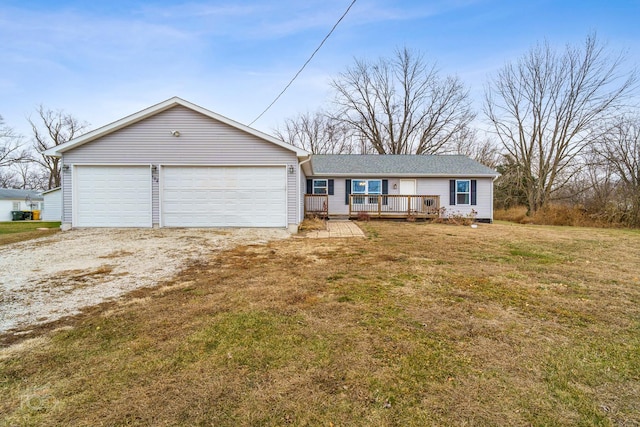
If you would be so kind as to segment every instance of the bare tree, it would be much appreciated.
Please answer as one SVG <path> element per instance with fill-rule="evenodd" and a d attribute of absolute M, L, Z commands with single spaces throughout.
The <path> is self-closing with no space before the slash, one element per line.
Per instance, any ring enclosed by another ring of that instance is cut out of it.
<path fill-rule="evenodd" d="M 60 159 L 43 155 L 43 151 L 67 142 L 75 137 L 80 135 L 88 126 L 87 122 L 82 122 L 61 110 L 50 110 L 40 105 L 37 110 L 38 118 L 36 121 L 28 119 L 33 131 L 34 142 L 33 146 L 42 155 L 35 161 L 39 164 L 48 172 L 47 189 L 55 188 L 61 186 L 60 165 Z"/>
<path fill-rule="evenodd" d="M 7 166 L 0 166 L 0 188 L 19 188 L 20 184 L 14 171 L 11 167 Z"/>
<path fill-rule="evenodd" d="M 499 147 L 489 138 L 482 140 L 478 139 L 478 133 L 476 129 L 467 128 L 449 144 L 448 151 L 453 153 L 467 156 L 485 165 L 494 169 L 500 164 L 502 157 Z"/>
<path fill-rule="evenodd" d="M 623 212 L 627 223 L 632 226 L 640 226 L 640 116 L 619 118 L 609 130 L 598 146 L 598 152 L 603 158 L 611 170 L 618 184 L 619 201 L 618 206 Z"/>
<path fill-rule="evenodd" d="M 32 159 L 25 161 L 16 163 L 11 167 L 14 171 L 14 175 L 18 181 L 16 187 L 24 189 L 41 190 L 47 190 L 49 175 L 47 171 L 39 163 Z"/>
<path fill-rule="evenodd" d="M 589 35 L 582 47 L 567 46 L 563 52 L 557 52 L 546 43 L 537 46 L 515 63 L 507 64 L 486 87 L 485 112 L 497 136 L 511 158 L 521 167 L 530 215 L 546 204 L 555 192 L 572 179 L 573 174 L 579 170 L 578 157 L 589 144 L 597 141 L 600 136 L 598 125 L 621 108 L 636 83 L 636 73 L 621 74 L 623 55 L 611 56 L 597 41 L 595 35 Z"/>
<path fill-rule="evenodd" d="M 397 51 L 393 58 L 380 58 L 376 63 L 356 59 L 355 64 L 332 81 L 331 85 L 335 91 L 334 103 L 338 108 L 335 118 L 357 131 L 379 154 L 433 154 L 441 151 L 457 133 L 469 125 L 475 116 L 471 109 L 468 91 L 457 77 L 440 77 L 435 66 L 427 63 L 421 55 L 404 48 Z"/>
<path fill-rule="evenodd" d="M 274 131 L 277 137 L 286 142 L 304 149 L 314 154 L 349 154 L 354 152 L 354 147 L 352 143 L 353 133 L 344 123 L 334 120 L 322 111 L 312 113 L 308 113 L 300 114 L 292 118 L 286 119 L 282 129 L 277 129 Z"/>
<path fill-rule="evenodd" d="M 0 115 L 0 167 L 5 167 L 24 160 L 28 157 L 28 153 L 23 147 L 23 141 L 21 136 L 15 133 L 15 132 L 12 128 L 5 124 L 4 119 Z"/>
<path fill-rule="evenodd" d="M 502 158 L 502 161 L 496 168 L 500 175 L 495 183 L 494 197 L 495 199 L 495 206 L 499 208 L 508 208 L 524 204 L 527 201 L 524 182 L 524 176 L 521 165 L 516 162 L 508 154 Z"/>
<path fill-rule="evenodd" d="M 574 178 L 563 191 L 564 197 L 570 201 L 574 206 L 577 205 L 582 207 L 590 214 L 600 217 L 608 222 L 613 221 L 613 218 L 603 218 L 603 214 L 611 210 L 611 206 L 614 202 L 616 185 L 616 181 L 612 167 L 603 159 L 595 144 L 583 154 L 582 158 L 583 166 L 579 174 L 576 174 Z"/>

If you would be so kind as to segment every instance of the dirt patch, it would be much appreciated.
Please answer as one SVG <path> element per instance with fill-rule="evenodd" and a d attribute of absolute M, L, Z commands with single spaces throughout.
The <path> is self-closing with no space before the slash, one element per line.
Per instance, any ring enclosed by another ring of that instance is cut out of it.
<path fill-rule="evenodd" d="M 86 307 L 116 298 L 134 289 L 155 286 L 173 277 L 193 262 L 219 251 L 243 244 L 261 243 L 290 236 L 285 230 L 261 229 L 86 229 L 71 231 L 29 241 L 0 246 L 0 334 L 78 314 Z"/>

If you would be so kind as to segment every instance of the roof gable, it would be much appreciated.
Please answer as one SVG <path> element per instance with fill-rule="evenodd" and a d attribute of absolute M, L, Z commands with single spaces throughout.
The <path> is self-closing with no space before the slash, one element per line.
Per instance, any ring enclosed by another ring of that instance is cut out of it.
<path fill-rule="evenodd" d="M 107 135 L 162 112 L 179 105 L 197 112 L 220 122 L 257 137 L 268 142 L 294 152 L 299 157 L 305 157 L 309 155 L 307 151 L 286 143 L 278 139 L 225 117 L 182 99 L 178 97 L 174 97 L 160 103 L 123 118 L 117 121 L 87 133 L 64 144 L 46 150 L 42 153 L 49 156 L 59 157 L 63 153 Z"/>
<path fill-rule="evenodd" d="M 431 176 L 435 177 L 456 176 L 480 176 L 495 177 L 499 175 L 496 171 L 464 155 L 341 155 L 311 155 L 311 174 L 318 176 L 354 176 L 358 175 L 395 176 Z"/>

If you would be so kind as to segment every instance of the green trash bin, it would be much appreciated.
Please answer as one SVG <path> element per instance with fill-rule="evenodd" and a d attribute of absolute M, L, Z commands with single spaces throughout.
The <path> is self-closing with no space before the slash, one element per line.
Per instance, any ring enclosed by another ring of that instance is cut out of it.
<path fill-rule="evenodd" d="M 18 221 L 23 219 L 23 212 L 21 211 L 11 211 L 12 217 L 12 221 Z"/>

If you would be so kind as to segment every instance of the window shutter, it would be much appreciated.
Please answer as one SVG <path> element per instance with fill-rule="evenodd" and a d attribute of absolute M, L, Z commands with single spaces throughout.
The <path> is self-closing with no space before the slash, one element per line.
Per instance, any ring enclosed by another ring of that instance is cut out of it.
<path fill-rule="evenodd" d="M 450 200 L 449 204 L 452 205 L 452 206 L 456 204 L 456 181 L 454 180 L 450 180 Z"/>
<path fill-rule="evenodd" d="M 382 179 L 382 194 L 388 194 L 388 180 L 384 179 L 383 181 Z M 382 204 L 384 205 L 388 205 L 388 197 L 383 197 L 382 200 Z"/>
<path fill-rule="evenodd" d="M 471 180 L 471 205 L 477 205 L 477 180 Z"/>
<path fill-rule="evenodd" d="M 345 205 L 349 205 L 349 200 L 351 192 L 351 179 L 346 179 L 345 182 Z"/>
<path fill-rule="evenodd" d="M 313 183 L 312 179 L 307 179 L 306 182 L 306 194 L 312 194 L 313 190 Z"/>
<path fill-rule="evenodd" d="M 334 181 L 333 179 L 329 179 L 328 182 L 328 195 L 334 195 Z"/>

